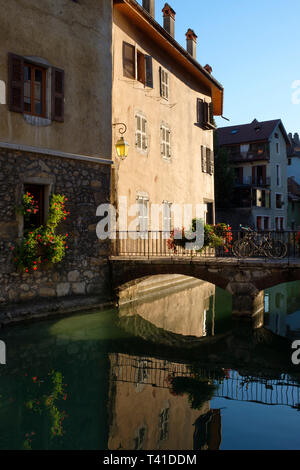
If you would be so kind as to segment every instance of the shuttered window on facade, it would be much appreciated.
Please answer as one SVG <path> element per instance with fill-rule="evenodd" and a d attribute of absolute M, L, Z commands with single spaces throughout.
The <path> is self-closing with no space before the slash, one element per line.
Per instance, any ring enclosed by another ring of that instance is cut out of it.
<path fill-rule="evenodd" d="M 206 172 L 207 168 L 206 161 L 206 150 L 204 146 L 201 146 L 201 162 L 202 172 Z"/>
<path fill-rule="evenodd" d="M 214 123 L 214 117 L 213 102 L 207 103 L 205 100 L 201 99 L 197 99 L 197 123 L 201 126 L 208 129 L 213 129 L 215 128 Z"/>
<path fill-rule="evenodd" d="M 147 197 L 143 196 L 138 196 L 137 199 L 138 210 L 139 216 L 139 231 L 143 232 L 147 232 L 149 229 L 149 200 Z"/>
<path fill-rule="evenodd" d="M 210 149 L 203 146 L 201 146 L 201 164 L 202 172 L 212 175 L 214 174 L 214 154 Z"/>
<path fill-rule="evenodd" d="M 169 232 L 171 231 L 172 221 L 172 214 L 171 209 L 173 204 L 167 201 L 163 201 L 163 231 L 165 232 Z"/>
<path fill-rule="evenodd" d="M 153 88 L 153 61 L 151 56 L 147 55 L 140 51 L 138 51 L 134 45 L 124 42 L 123 43 L 123 74 L 126 78 L 130 78 L 134 80 L 137 80 L 142 83 L 147 87 Z"/>
<path fill-rule="evenodd" d="M 137 113 L 136 116 L 136 148 L 142 151 L 146 151 L 148 147 L 147 128 L 147 119 L 141 114 Z"/>
<path fill-rule="evenodd" d="M 23 57 L 10 53 L 8 57 L 9 63 L 9 97 L 8 101 L 10 111 L 29 114 L 42 117 L 50 116 L 50 109 L 52 120 L 64 122 L 64 70 L 52 67 L 51 73 L 48 73 L 50 67 L 45 67 L 29 62 L 25 61 Z M 49 85 L 51 89 L 51 102 L 47 102 L 46 95 L 46 90 Z M 47 78 L 51 82 L 47 85 Z"/>
<path fill-rule="evenodd" d="M 163 124 L 161 126 L 161 154 L 163 158 L 170 159 L 171 157 L 171 132 L 169 128 Z"/>
<path fill-rule="evenodd" d="M 169 75 L 161 66 L 159 70 L 160 78 L 160 96 L 168 100 L 169 98 Z"/>
<path fill-rule="evenodd" d="M 135 57 L 135 47 L 132 45 L 125 42 L 123 42 L 123 73 L 125 77 L 134 79 L 136 78 Z"/>

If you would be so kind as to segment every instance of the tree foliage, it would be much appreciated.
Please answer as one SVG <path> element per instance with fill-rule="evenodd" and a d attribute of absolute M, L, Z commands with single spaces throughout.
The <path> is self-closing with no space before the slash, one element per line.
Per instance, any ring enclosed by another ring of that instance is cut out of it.
<path fill-rule="evenodd" d="M 214 137 L 215 159 L 215 203 L 217 208 L 227 208 L 231 206 L 232 199 L 234 187 L 234 183 L 235 177 L 234 171 L 230 163 L 230 159 L 228 151 L 224 148 L 220 147 L 218 141 L 217 133 L 215 130 Z"/>

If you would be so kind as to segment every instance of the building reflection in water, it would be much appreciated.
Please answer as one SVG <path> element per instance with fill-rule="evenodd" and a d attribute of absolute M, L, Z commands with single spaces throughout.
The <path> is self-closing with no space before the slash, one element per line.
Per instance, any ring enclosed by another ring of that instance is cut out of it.
<path fill-rule="evenodd" d="M 191 368 L 186 365 L 153 358 L 140 357 L 121 354 L 110 354 L 110 404 L 111 414 L 108 446 L 109 450 L 160 450 L 209 450 L 218 450 L 221 442 L 221 417 L 220 410 L 212 410 L 209 403 L 210 395 L 203 401 L 198 409 L 193 409 L 188 394 L 174 391 L 171 383 L 174 378 L 191 377 Z"/>
<path fill-rule="evenodd" d="M 300 297 L 300 281 L 290 283 L 282 284 L 265 291 L 265 300 L 264 304 L 265 316 L 265 326 L 278 335 L 287 337 L 291 339 L 300 339 L 300 313 L 299 309 Z"/>
<path fill-rule="evenodd" d="M 193 336 L 198 337 L 213 336 L 215 332 L 215 286 L 209 283 L 184 276 L 154 276 L 140 283 L 139 288 L 134 303 L 123 291 L 119 314 L 120 318 L 126 316 L 139 316 L 156 326 L 170 332 L 186 336 Z"/>

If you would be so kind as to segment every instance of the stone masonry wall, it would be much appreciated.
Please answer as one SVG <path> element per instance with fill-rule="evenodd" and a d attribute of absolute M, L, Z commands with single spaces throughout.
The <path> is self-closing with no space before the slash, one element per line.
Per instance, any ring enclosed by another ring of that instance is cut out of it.
<path fill-rule="evenodd" d="M 98 221 L 95 214 L 97 206 L 104 202 L 109 202 L 110 192 L 110 166 L 92 162 L 25 152 L 0 149 L 0 307 L 25 301 L 83 295 L 94 295 L 107 297 L 108 289 L 108 268 L 107 259 L 109 247 L 108 242 L 100 242 L 96 235 L 96 225 Z M 13 260 L 11 247 L 15 245 L 22 236 L 23 217 L 16 213 L 16 207 L 20 205 L 24 187 L 24 183 L 46 184 L 51 193 L 58 194 L 63 194 L 68 198 L 67 209 L 71 214 L 59 228 L 60 232 L 69 234 L 68 243 L 69 248 L 65 258 L 62 262 L 51 267 L 44 267 L 34 273 L 21 273 L 16 270 Z"/>

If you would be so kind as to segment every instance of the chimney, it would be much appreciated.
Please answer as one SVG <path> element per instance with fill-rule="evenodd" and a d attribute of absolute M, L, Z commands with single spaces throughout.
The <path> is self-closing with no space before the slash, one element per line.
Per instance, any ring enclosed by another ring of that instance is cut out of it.
<path fill-rule="evenodd" d="M 174 39 L 175 37 L 175 18 L 176 12 L 172 9 L 168 3 L 166 3 L 162 11 L 163 13 L 164 24 L 164 28 Z"/>
<path fill-rule="evenodd" d="M 294 143 L 295 141 L 296 145 L 299 145 L 300 143 L 299 139 L 299 135 L 300 134 L 296 133 L 294 135 Z"/>
<path fill-rule="evenodd" d="M 193 30 L 191 29 L 189 29 L 186 34 L 187 42 L 187 50 L 190 55 L 195 59 L 196 59 L 196 50 L 197 40 L 197 36 Z"/>
<path fill-rule="evenodd" d="M 154 19 L 155 17 L 155 0 L 143 0 L 143 7 Z"/>
<path fill-rule="evenodd" d="M 209 64 L 206 64 L 204 67 L 205 70 L 210 74 L 212 74 L 213 69 L 212 68 Z"/>

